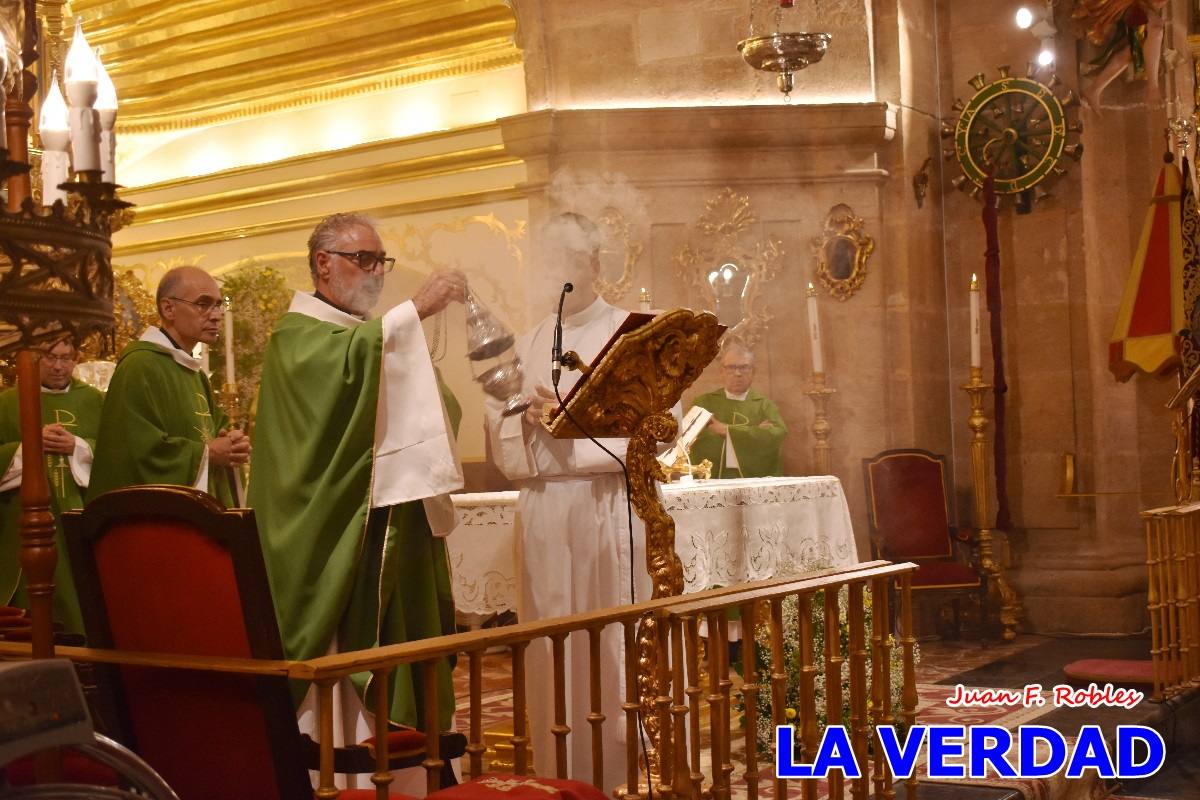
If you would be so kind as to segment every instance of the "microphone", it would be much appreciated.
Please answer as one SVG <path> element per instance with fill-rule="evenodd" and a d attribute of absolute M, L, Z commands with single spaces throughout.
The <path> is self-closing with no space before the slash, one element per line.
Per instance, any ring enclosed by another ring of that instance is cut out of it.
<path fill-rule="evenodd" d="M 563 308 L 566 294 L 572 292 L 574 287 L 572 283 L 566 281 L 560 294 L 552 347 L 552 380 L 554 388 L 557 389 L 561 377 L 562 361 L 562 324 Z"/>

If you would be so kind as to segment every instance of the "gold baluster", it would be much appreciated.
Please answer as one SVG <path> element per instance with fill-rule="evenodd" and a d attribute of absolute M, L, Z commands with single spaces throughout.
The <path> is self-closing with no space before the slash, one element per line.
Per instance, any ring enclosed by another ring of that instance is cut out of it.
<path fill-rule="evenodd" d="M 588 716 L 591 738 L 593 785 L 603 791 L 603 764 L 604 760 L 603 745 L 603 724 L 606 718 L 602 711 L 601 680 L 601 638 L 602 628 L 592 627 L 588 629 L 589 644 L 590 712 Z"/>
<path fill-rule="evenodd" d="M 421 663 L 424 695 L 424 705 L 426 748 L 426 758 L 423 764 L 427 772 L 427 793 L 432 794 L 440 789 L 441 775 L 445 763 L 440 754 L 440 720 L 438 690 L 438 668 L 441 658 L 434 658 Z"/>
<path fill-rule="evenodd" d="M 704 776 L 701 770 L 700 730 L 701 699 L 702 689 L 699 683 L 700 677 L 698 620 L 697 615 L 688 615 L 686 619 L 686 631 L 687 687 L 686 692 L 689 707 L 688 720 L 688 749 L 690 762 L 693 797 L 700 797 L 703 791 Z"/>
<path fill-rule="evenodd" d="M 466 751 L 469 757 L 470 778 L 480 777 L 483 773 L 482 757 L 487 748 L 483 742 L 482 719 L 482 664 L 483 650 L 473 650 L 468 653 L 469 663 L 469 741 Z"/>
<path fill-rule="evenodd" d="M 758 765 L 757 742 L 758 698 L 759 692 L 757 664 L 756 621 L 757 608 L 756 603 L 750 602 L 741 606 L 742 635 L 742 657 L 744 681 L 741 689 L 745 711 L 745 746 L 746 768 L 744 776 L 747 787 L 747 800 L 758 800 L 759 769 Z"/>
<path fill-rule="evenodd" d="M 331 800 L 338 797 L 339 792 L 334 783 L 333 707 L 332 694 L 337 679 L 326 679 L 317 682 L 318 694 L 319 765 L 319 784 L 315 794 L 321 800 Z"/>
<path fill-rule="evenodd" d="M 553 671 L 554 713 L 554 724 L 551 729 L 555 744 L 556 773 L 559 778 L 568 778 L 567 751 L 567 737 L 571 730 L 567 723 L 566 708 L 565 665 L 565 641 L 567 633 L 551 634 Z"/>
<path fill-rule="evenodd" d="M 828 587 L 823 591 L 824 607 L 824 661 L 827 725 L 843 725 L 842 667 L 843 661 L 840 643 L 840 616 L 839 599 L 840 587 Z M 832 771 L 828 777 L 829 795 L 830 800 L 841 800 L 844 796 L 844 777 L 840 771 Z"/>
<path fill-rule="evenodd" d="M 798 649 L 800 656 L 800 692 L 801 760 L 805 763 L 812 763 L 815 759 L 818 744 L 816 720 L 815 679 L 817 668 L 814 664 L 812 618 L 812 594 L 804 591 L 798 597 Z M 816 800 L 817 779 L 813 778 L 802 780 L 801 788 L 803 800 Z"/>
<path fill-rule="evenodd" d="M 782 598 L 771 598 L 770 605 L 769 632 L 772 658 L 771 663 L 772 720 L 775 727 L 786 724 L 785 708 L 786 700 L 786 682 L 787 678 L 784 654 L 783 633 Z M 774 782 L 775 788 L 774 797 L 779 798 L 787 798 L 787 781 L 777 775 Z"/>
<path fill-rule="evenodd" d="M 867 660 L 864 601 L 864 584 L 860 580 L 850 584 L 849 599 L 850 628 L 849 633 L 851 715 L 852 744 L 857 763 L 863 767 L 861 777 L 855 780 L 852 786 L 852 795 L 855 800 L 866 800 L 869 790 L 866 768 L 868 752 L 867 690 L 866 665 Z"/>
<path fill-rule="evenodd" d="M 514 754 L 514 772 L 518 775 L 526 775 L 528 771 L 528 748 L 529 740 L 527 728 L 527 703 L 525 673 L 525 655 L 529 642 L 513 642 L 511 649 L 513 688 L 513 736 L 511 740 Z"/>
<path fill-rule="evenodd" d="M 686 621 L 672 614 L 669 621 L 671 634 L 672 700 L 672 729 L 675 748 L 673 769 L 675 774 L 673 784 L 676 797 L 681 798 L 693 797 L 691 776 L 688 765 L 688 751 L 683 744 L 687 742 L 688 708 L 686 700 L 686 687 L 683 628 Z"/>
<path fill-rule="evenodd" d="M 903 688 L 902 697 L 904 720 L 910 731 L 916 723 L 916 712 L 919 698 L 916 686 L 915 659 L 916 636 L 913 621 L 912 594 L 911 586 L 912 572 L 902 575 L 900 592 L 901 606 L 901 623 L 903 627 Z M 912 800 L 916 798 L 918 789 L 915 769 L 912 776 L 906 780 L 906 797 Z"/>
<path fill-rule="evenodd" d="M 626 783 L 624 800 L 638 800 L 640 794 L 639 773 L 639 725 L 638 716 L 640 708 L 637 685 L 637 665 L 638 655 L 636 643 L 636 619 L 623 621 L 626 697 L 622 707 L 626 717 Z"/>
<path fill-rule="evenodd" d="M 388 735 L 390 712 L 389 706 L 390 694 L 388 690 L 390 669 L 372 670 L 372 685 L 374 692 L 376 771 L 370 779 L 376 787 L 376 800 L 388 800 L 388 787 L 393 779 L 389 766 L 390 751 Z"/>

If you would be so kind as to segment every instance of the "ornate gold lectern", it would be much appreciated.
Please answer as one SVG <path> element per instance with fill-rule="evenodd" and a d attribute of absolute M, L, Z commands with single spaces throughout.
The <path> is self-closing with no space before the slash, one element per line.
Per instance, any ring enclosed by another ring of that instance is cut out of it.
<path fill-rule="evenodd" d="M 718 353 L 718 340 L 724 330 L 713 313 L 677 309 L 651 318 L 633 313 L 565 398 L 563 407 L 550 413 L 544 423 L 555 438 L 628 437 L 627 464 L 632 505 L 646 528 L 646 565 L 653 584 L 652 599 L 682 594 L 684 572 L 674 549 L 675 523 L 662 504 L 655 483 L 668 478 L 657 458 L 657 445 L 675 440 L 678 425 L 670 410 Z M 651 771 L 657 773 L 660 724 L 654 701 L 661 694 L 656 652 L 657 621 L 649 616 L 641 624 L 637 639 L 639 666 L 639 693 L 643 725 L 649 738 Z"/>

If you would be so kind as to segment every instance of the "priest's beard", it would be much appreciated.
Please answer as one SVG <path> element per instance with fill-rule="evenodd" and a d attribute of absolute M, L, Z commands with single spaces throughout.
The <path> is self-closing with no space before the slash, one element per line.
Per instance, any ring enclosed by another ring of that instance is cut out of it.
<path fill-rule="evenodd" d="M 355 313 L 364 314 L 374 307 L 378 301 L 383 285 L 383 276 L 371 274 L 364 275 L 355 285 L 352 281 L 344 279 L 339 273 L 335 272 L 330 277 L 330 287 L 337 301 Z"/>

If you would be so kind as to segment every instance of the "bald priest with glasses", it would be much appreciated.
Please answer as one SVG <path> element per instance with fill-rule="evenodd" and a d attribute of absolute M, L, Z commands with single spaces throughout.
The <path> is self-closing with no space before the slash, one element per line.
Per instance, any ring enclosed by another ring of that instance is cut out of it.
<path fill-rule="evenodd" d="M 101 417 L 88 499 L 110 490 L 136 485 L 167 484 L 189 486 L 207 491 L 228 507 L 235 503 L 229 467 L 247 463 L 251 444 L 242 431 L 232 428 L 216 403 L 209 379 L 192 353 L 197 343 L 213 344 L 221 327 L 223 307 L 219 286 L 211 276 L 197 267 L 180 267 L 166 272 L 159 285 L 156 300 L 161 325 L 148 327 L 139 340 L 129 344 L 121 354 L 109 386 Z"/>
<path fill-rule="evenodd" d="M 414 640 L 453 631 L 453 607 L 443 537 L 453 529 L 457 519 L 447 494 L 463 485 L 452 429 L 458 405 L 446 394 L 433 365 L 420 321 L 465 298 L 466 278 L 456 270 L 435 271 L 410 299 L 377 316 L 371 316 L 395 259 L 387 255 L 372 219 L 358 213 L 329 215 L 314 228 L 307 245 L 314 292 L 296 292 L 288 310 L 274 327 L 265 356 L 256 422 L 249 502 L 256 514 L 286 657 L 299 659 Z M 342 709 L 335 740 L 359 741 L 373 734 L 364 707 L 372 709 L 370 673 L 355 676 L 336 690 Z M 391 720 L 408 725 L 421 724 L 421 676 L 402 665 L 391 682 Z M 449 664 L 440 665 L 438 685 L 442 730 L 448 729 L 455 706 Z M 315 721 L 312 694 L 297 698 L 300 727 L 307 731 Z"/>

